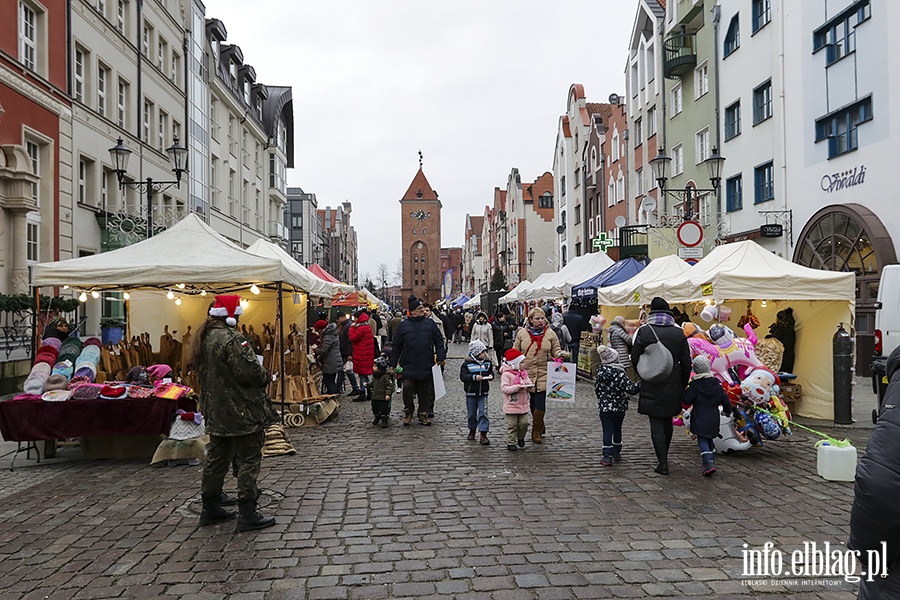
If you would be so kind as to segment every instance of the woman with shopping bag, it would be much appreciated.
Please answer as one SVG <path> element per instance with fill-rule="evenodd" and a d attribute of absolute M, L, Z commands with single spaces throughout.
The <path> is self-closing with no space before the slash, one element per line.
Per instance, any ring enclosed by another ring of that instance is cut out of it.
<path fill-rule="evenodd" d="M 533 416 L 532 425 L 532 442 L 540 445 L 545 431 L 544 419 L 546 407 L 547 379 L 547 362 L 561 356 L 561 346 L 558 338 L 548 324 L 545 312 L 539 308 L 533 308 L 527 315 L 525 325 L 516 336 L 513 347 L 525 356 L 524 368 L 529 374 L 534 386 L 530 394 L 530 408 Z"/>

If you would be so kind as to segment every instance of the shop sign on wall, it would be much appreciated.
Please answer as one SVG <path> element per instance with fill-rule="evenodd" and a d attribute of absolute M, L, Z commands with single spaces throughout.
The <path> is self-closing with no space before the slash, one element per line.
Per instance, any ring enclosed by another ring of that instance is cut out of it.
<path fill-rule="evenodd" d="M 865 165 L 861 165 L 851 170 L 846 170 L 842 172 L 824 175 L 821 180 L 821 189 L 827 193 L 841 190 L 845 188 L 863 184 L 866 171 Z"/>

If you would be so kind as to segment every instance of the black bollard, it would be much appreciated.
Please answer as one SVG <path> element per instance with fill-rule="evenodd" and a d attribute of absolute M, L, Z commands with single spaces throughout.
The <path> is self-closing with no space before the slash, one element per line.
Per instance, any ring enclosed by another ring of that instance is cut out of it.
<path fill-rule="evenodd" d="M 842 321 L 833 337 L 833 374 L 834 396 L 834 423 L 839 424 L 853 424 L 852 413 L 852 406 L 853 342 L 851 336 L 843 327 Z"/>

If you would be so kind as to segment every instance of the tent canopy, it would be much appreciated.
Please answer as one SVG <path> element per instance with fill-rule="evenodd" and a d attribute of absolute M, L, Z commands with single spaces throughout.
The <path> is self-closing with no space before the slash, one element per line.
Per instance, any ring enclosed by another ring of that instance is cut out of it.
<path fill-rule="evenodd" d="M 293 258 L 282 248 L 276 244 L 263 240 L 258 240 L 246 250 L 258 256 L 280 260 L 289 278 L 295 287 L 300 287 L 308 292 L 313 297 L 331 298 L 337 293 L 354 291 L 352 286 L 326 281 L 316 276 Z"/>
<path fill-rule="evenodd" d="M 468 300 L 462 304 L 463 308 L 468 309 L 482 306 L 481 305 L 481 295 L 480 293 Z"/>
<path fill-rule="evenodd" d="M 334 283 L 343 283 L 333 276 L 320 266 L 314 263 L 308 269 L 316 276 L 326 281 Z"/>
<path fill-rule="evenodd" d="M 540 277 L 530 286 L 517 293 L 517 300 L 536 300 L 571 296 L 572 286 L 583 282 L 611 266 L 613 262 L 604 252 L 593 252 L 573 259 L 558 272 L 550 274 L 548 278 L 542 281 Z"/>
<path fill-rule="evenodd" d="M 778 256 L 752 241 L 744 241 L 719 246 L 694 266 L 680 275 L 661 282 L 644 285 L 644 299 L 659 295 L 666 298 L 670 303 L 701 300 L 712 298 L 717 300 L 734 299 L 803 300 L 843 300 L 855 302 L 856 277 L 853 273 L 817 270 L 799 265 Z"/>
<path fill-rule="evenodd" d="M 498 303 L 505 304 L 517 301 L 519 292 L 529 287 L 533 283 L 527 280 L 522 280 L 515 288 L 505 295 L 498 299 Z M 535 280 L 536 282 L 545 275 L 550 275 L 549 272 L 541 275 Z"/>
<path fill-rule="evenodd" d="M 618 261 L 600 273 L 586 281 L 573 287 L 572 292 L 573 297 L 592 298 L 596 297 L 598 288 L 615 285 L 629 280 L 642 271 L 645 267 L 644 263 L 629 257 Z"/>
<path fill-rule="evenodd" d="M 451 302 L 451 306 L 458 307 L 463 305 L 471 299 L 465 293 L 461 294 L 455 299 Z"/>
<path fill-rule="evenodd" d="M 162 288 L 182 284 L 191 289 L 222 290 L 243 284 L 282 282 L 292 283 L 280 260 L 255 255 L 237 247 L 192 213 L 170 228 L 151 238 L 117 250 L 85 257 L 35 265 L 32 285 L 38 287 L 68 285 L 75 288 L 100 289 L 117 289 Z"/>
<path fill-rule="evenodd" d="M 693 268 L 678 256 L 670 255 L 654 259 L 639 273 L 626 282 L 597 289 L 597 304 L 611 306 L 638 305 L 649 302 L 651 296 L 645 296 L 642 288 L 646 285 L 667 280 L 677 276 Z"/>

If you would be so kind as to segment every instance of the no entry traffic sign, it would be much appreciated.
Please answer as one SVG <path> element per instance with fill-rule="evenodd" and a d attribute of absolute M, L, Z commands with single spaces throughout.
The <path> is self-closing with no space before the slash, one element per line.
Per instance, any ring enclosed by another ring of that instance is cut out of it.
<path fill-rule="evenodd" d="M 677 228 L 677 237 L 679 242 L 686 247 L 693 247 L 699 245 L 703 239 L 703 228 L 697 221 L 685 221 Z"/>

